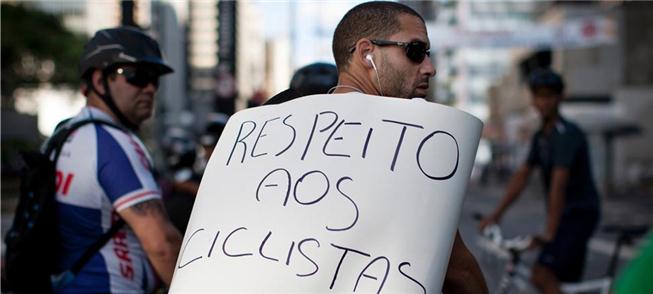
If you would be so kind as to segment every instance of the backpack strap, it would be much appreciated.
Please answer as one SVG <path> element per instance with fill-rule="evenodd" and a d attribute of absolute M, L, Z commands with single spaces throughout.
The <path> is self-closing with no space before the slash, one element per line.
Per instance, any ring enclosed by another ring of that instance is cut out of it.
<path fill-rule="evenodd" d="M 55 153 L 53 162 L 56 167 L 56 162 L 60 154 L 63 145 L 70 134 L 80 127 L 87 124 L 101 124 L 110 126 L 121 130 L 127 132 L 124 128 L 116 124 L 104 120 L 94 119 L 84 119 L 65 126 L 55 132 L 55 133 L 47 143 L 45 154 L 48 155 L 55 151 Z M 122 218 L 112 225 L 110 229 L 106 232 L 90 246 L 85 251 L 81 257 L 77 260 L 67 272 L 76 275 L 97 251 L 101 248 L 125 225 L 125 221 Z"/>
<path fill-rule="evenodd" d="M 94 254 L 98 251 L 125 225 L 125 222 L 121 217 L 117 222 L 113 224 L 109 230 L 102 235 L 99 239 L 86 249 L 84 253 L 72 266 L 69 271 L 76 275 L 76 274 L 80 272 L 82 268 L 90 259 Z"/>
<path fill-rule="evenodd" d="M 54 135 L 50 138 L 46 146 L 44 155 L 49 156 L 53 151 L 56 152 L 53 161 L 55 165 L 57 161 L 62 147 L 65 142 L 70 134 L 82 126 L 90 123 L 107 125 L 123 131 L 127 132 L 124 128 L 114 123 L 105 120 L 95 119 L 84 119 L 73 123 L 69 125 L 66 125 L 55 131 Z"/>

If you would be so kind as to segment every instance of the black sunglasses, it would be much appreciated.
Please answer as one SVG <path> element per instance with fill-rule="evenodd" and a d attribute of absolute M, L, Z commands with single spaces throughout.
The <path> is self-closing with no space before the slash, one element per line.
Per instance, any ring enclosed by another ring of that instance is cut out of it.
<path fill-rule="evenodd" d="M 159 81 L 159 74 L 153 71 L 140 68 L 124 67 L 118 67 L 114 72 L 117 74 L 124 76 L 126 81 L 130 84 L 140 88 L 145 88 L 148 84 L 152 84 L 156 87 L 158 87 Z"/>
<path fill-rule="evenodd" d="M 430 56 L 430 52 L 427 48 L 427 44 L 421 41 L 403 42 L 383 40 L 370 40 L 372 44 L 379 46 L 398 46 L 404 48 L 406 56 L 412 61 L 418 64 L 422 63 L 426 56 Z"/>

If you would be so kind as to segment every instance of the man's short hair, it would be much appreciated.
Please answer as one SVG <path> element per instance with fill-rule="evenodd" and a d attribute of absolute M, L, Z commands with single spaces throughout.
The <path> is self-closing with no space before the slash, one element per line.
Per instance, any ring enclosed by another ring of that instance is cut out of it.
<path fill-rule="evenodd" d="M 412 15 L 418 17 L 423 23 L 424 20 L 416 11 L 405 5 L 396 2 L 376 1 L 360 4 L 348 11 L 336 27 L 333 38 L 332 49 L 336 64 L 340 72 L 347 67 L 351 53 L 350 51 L 357 41 L 363 38 L 378 39 L 383 39 L 400 31 L 399 15 L 406 14 Z"/>
<path fill-rule="evenodd" d="M 546 88 L 551 89 L 555 94 L 562 95 L 564 91 L 565 85 L 562 77 L 554 71 L 548 68 L 542 68 L 534 71 L 529 77 L 529 87 L 532 93 L 535 93 L 536 90 L 540 88 Z"/>

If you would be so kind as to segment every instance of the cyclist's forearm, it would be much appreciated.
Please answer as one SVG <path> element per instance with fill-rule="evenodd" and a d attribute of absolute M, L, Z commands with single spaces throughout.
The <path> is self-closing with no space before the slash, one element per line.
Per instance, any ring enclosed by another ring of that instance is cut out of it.
<path fill-rule="evenodd" d="M 498 221 L 504 213 L 516 199 L 518 199 L 525 187 L 527 183 L 530 171 L 529 167 L 523 164 L 516 172 L 511 179 L 508 185 L 507 191 L 500 204 L 494 212 L 493 217 Z"/>

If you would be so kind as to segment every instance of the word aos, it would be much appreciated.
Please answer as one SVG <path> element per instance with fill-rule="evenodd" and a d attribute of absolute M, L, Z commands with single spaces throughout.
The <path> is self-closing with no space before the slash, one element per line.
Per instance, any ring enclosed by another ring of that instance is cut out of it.
<path fill-rule="evenodd" d="M 347 176 L 341 177 L 334 184 L 324 172 L 317 170 L 308 171 L 302 175 L 295 181 L 293 181 L 291 174 L 286 168 L 277 168 L 265 175 L 258 185 L 256 192 L 255 197 L 258 202 L 274 200 L 272 199 L 279 199 L 280 206 L 287 206 L 290 199 L 291 193 L 294 202 L 302 206 L 306 206 L 319 205 L 327 196 L 332 197 L 337 197 L 341 203 L 339 207 L 346 206 L 352 216 L 348 223 L 338 225 L 334 224 L 325 226 L 326 231 L 345 231 L 350 229 L 355 226 L 358 221 L 360 213 L 359 207 L 354 200 L 344 188 L 348 183 L 352 183 L 353 179 Z M 335 189 L 338 193 L 330 193 Z"/>
<path fill-rule="evenodd" d="M 391 261 L 388 257 L 381 255 L 375 256 L 366 251 L 332 243 L 326 244 L 313 237 L 308 237 L 296 240 L 284 240 L 275 237 L 275 233 L 271 231 L 257 233 L 245 227 L 239 227 L 234 229 L 210 231 L 204 228 L 199 228 L 192 232 L 181 251 L 177 267 L 178 271 L 186 269 L 199 262 L 210 262 L 218 255 L 226 258 L 237 259 L 250 259 L 254 258 L 288 267 L 295 271 L 295 275 L 300 278 L 322 277 L 328 275 L 323 286 L 325 290 L 345 290 L 381 293 L 388 282 L 398 285 L 408 293 L 428 293 L 424 284 L 411 275 L 411 263 L 405 261 L 399 262 Z M 320 267 L 321 264 L 336 265 L 329 268 Z M 259 240 L 248 244 L 245 240 Z M 216 263 L 223 263 L 225 260 L 215 260 Z"/>
<path fill-rule="evenodd" d="M 399 168 L 398 163 L 407 162 L 404 157 L 414 159 L 412 166 L 416 167 L 424 177 L 433 180 L 446 180 L 454 176 L 458 168 L 460 153 L 457 139 L 446 130 L 425 130 L 424 126 L 410 122 L 405 122 L 393 119 L 382 119 L 373 126 L 365 126 L 360 122 L 346 120 L 334 111 L 324 111 L 314 115 L 312 122 L 304 121 L 296 122 L 293 114 L 271 118 L 261 123 L 251 120 L 244 121 L 240 124 L 237 136 L 231 145 L 230 152 L 225 164 L 227 166 L 238 160 L 241 164 L 248 160 L 254 160 L 271 156 L 278 157 L 287 154 L 283 160 L 296 159 L 303 161 L 312 156 L 320 156 L 336 158 L 363 159 L 370 158 L 377 162 L 386 162 L 390 171 L 394 172 Z M 298 129 L 297 126 L 308 126 L 312 126 L 310 130 Z M 266 144 L 266 140 L 276 136 L 272 143 Z M 409 145 L 414 150 L 406 150 Z M 306 137 L 301 138 L 298 133 Z M 287 142 L 279 145 L 278 142 Z"/>

